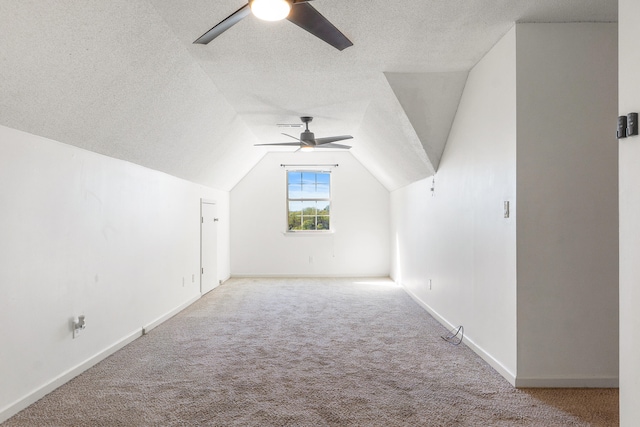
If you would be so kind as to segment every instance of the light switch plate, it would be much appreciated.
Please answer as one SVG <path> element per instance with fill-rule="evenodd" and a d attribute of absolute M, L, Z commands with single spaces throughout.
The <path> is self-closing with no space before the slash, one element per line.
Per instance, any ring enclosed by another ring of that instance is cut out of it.
<path fill-rule="evenodd" d="M 618 118 L 617 131 L 617 135 L 616 133 L 617 139 L 627 138 L 627 116 L 619 116 Z"/>
<path fill-rule="evenodd" d="M 638 135 L 638 113 L 629 113 L 627 116 L 627 122 L 626 135 L 629 136 L 633 136 Z"/>

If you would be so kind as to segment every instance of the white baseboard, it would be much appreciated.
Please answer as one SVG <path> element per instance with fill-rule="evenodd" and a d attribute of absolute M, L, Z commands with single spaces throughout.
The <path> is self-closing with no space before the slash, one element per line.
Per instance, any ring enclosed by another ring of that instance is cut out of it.
<path fill-rule="evenodd" d="M 389 278 L 389 274 L 381 274 L 255 274 L 241 274 L 233 275 L 229 278 L 238 279 L 267 278 L 339 278 L 345 278 L 349 279 L 360 278 L 364 279 L 369 278 L 373 278 L 377 279 L 384 278 Z"/>
<path fill-rule="evenodd" d="M 514 374 L 480 346 L 475 343 L 471 338 L 467 338 L 465 342 L 467 346 L 473 350 L 477 354 L 495 370 L 508 381 L 511 385 L 516 386 L 516 382 L 517 378 Z"/>
<path fill-rule="evenodd" d="M 201 298 L 201 295 L 197 295 L 181 305 L 177 307 L 162 315 L 146 325 L 142 326 L 142 333 L 143 335 L 147 333 L 159 325 L 177 314 L 192 304 L 196 301 Z"/>
<path fill-rule="evenodd" d="M 580 378 L 529 378 L 517 377 L 515 385 L 518 388 L 619 388 L 619 378 L 617 377 Z"/>
<path fill-rule="evenodd" d="M 574 378 L 555 378 L 551 377 L 541 378 L 527 378 L 516 375 L 504 366 L 489 353 L 467 336 L 465 336 L 464 343 L 477 354 L 510 383 L 517 388 L 619 388 L 619 377 Z M 413 299 L 441 324 L 449 329 L 457 327 L 452 324 L 423 301 L 405 286 L 399 283 L 407 293 Z"/>
<path fill-rule="evenodd" d="M 137 329 L 118 341 L 81 363 L 64 372 L 47 383 L 0 410 L 0 423 L 5 421 L 72 379 L 106 358 L 149 331 L 195 302 L 201 297 L 197 295 L 181 305 L 173 309 L 141 328 Z"/>
<path fill-rule="evenodd" d="M 464 340 L 464 344 L 477 354 L 512 385 L 516 386 L 516 376 L 489 353 L 475 343 L 472 339 L 465 335 Z M 401 282 L 400 284 L 408 295 L 429 313 L 433 317 L 440 323 L 448 329 L 452 329 L 456 327 L 444 318 L 405 286 Z"/>
<path fill-rule="evenodd" d="M 114 353 L 142 335 L 142 329 L 137 329 L 120 340 L 103 350 L 81 363 L 64 372 L 47 383 L 11 404 L 0 410 L 0 424 L 19 412 L 32 404 L 96 364 Z"/>

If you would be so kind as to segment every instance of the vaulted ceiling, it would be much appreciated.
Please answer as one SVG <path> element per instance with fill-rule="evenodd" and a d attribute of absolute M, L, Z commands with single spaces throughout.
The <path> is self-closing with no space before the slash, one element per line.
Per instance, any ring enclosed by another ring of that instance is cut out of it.
<path fill-rule="evenodd" d="M 298 123 L 302 114 L 316 117 L 310 127 L 317 137 L 352 134 L 351 151 L 390 191 L 432 174 L 437 168 L 469 69 L 517 22 L 617 21 L 617 0 L 425 0 L 406 2 L 383 0 L 314 0 L 313 5 L 355 44 L 341 52 L 289 22 L 265 22 L 249 16 L 206 46 L 191 43 L 204 32 L 244 4 L 246 0 L 22 0 L 0 2 L 0 124 L 149 167 L 214 188 L 229 190 L 270 150 L 252 144 L 291 141 L 280 132 L 296 133 L 299 129 L 279 129 L 276 123 Z M 298 153 L 307 158 L 313 153 Z"/>

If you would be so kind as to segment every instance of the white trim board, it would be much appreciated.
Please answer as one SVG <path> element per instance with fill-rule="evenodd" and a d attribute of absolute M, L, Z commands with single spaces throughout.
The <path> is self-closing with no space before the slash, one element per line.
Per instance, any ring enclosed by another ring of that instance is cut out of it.
<path fill-rule="evenodd" d="M 619 377 L 595 377 L 573 378 L 561 377 L 563 378 L 529 378 L 517 377 L 515 386 L 518 388 L 619 388 Z"/>
<path fill-rule="evenodd" d="M 346 278 L 350 279 L 359 278 L 373 278 L 377 279 L 384 278 L 389 278 L 389 274 L 254 274 L 232 274 L 228 279 L 261 278 Z M 388 280 L 393 281 L 393 278 Z"/>
<path fill-rule="evenodd" d="M 146 334 L 153 329 L 159 325 L 177 314 L 201 298 L 201 295 L 199 294 L 181 305 L 173 309 L 159 317 L 154 320 L 146 325 L 142 326 L 142 335 Z"/>

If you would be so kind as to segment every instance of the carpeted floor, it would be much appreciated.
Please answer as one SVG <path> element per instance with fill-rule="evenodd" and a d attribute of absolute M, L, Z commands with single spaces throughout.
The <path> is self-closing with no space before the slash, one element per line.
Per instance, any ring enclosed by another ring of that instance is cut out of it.
<path fill-rule="evenodd" d="M 547 390 L 516 390 L 464 345 L 453 346 L 439 337 L 448 332 L 407 296 L 403 289 L 383 279 L 232 279 L 165 323 L 8 420 L 2 427 L 27 426 L 439 426 L 618 426 L 618 391 L 613 389 Z"/>

